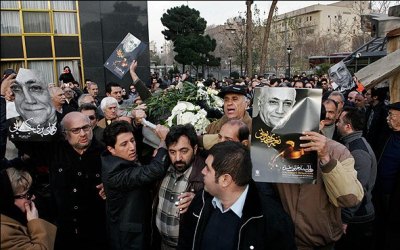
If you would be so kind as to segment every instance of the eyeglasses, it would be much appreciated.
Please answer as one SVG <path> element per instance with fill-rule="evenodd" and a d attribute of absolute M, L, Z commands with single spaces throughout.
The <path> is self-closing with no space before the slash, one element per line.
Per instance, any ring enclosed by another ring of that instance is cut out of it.
<path fill-rule="evenodd" d="M 95 115 L 91 115 L 87 117 L 91 120 L 95 120 L 96 118 L 96 116 Z"/>
<path fill-rule="evenodd" d="M 82 129 L 84 132 L 88 132 L 91 128 L 91 126 L 89 125 L 85 125 L 85 126 L 78 128 L 74 128 L 66 130 L 66 131 L 70 131 L 71 132 L 74 134 L 79 134 L 81 131 Z"/>
<path fill-rule="evenodd" d="M 31 200 L 33 196 L 33 194 L 31 190 L 28 190 L 25 194 L 19 195 L 15 195 L 14 198 L 17 199 L 24 199 Z"/>

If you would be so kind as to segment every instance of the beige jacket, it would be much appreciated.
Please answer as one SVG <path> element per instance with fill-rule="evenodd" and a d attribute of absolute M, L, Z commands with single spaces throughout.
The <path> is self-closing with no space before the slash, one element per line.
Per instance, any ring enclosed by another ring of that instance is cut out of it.
<path fill-rule="evenodd" d="M 357 178 L 357 173 L 354 167 L 354 160 L 347 148 L 343 145 L 335 141 L 329 139 L 327 146 L 332 160 L 325 165 L 318 167 L 316 184 L 276 184 L 285 211 L 291 216 L 295 227 L 296 244 L 299 249 L 311 249 L 317 246 L 324 246 L 332 243 L 338 240 L 342 234 L 341 207 L 352 207 L 360 203 L 364 195 L 363 189 L 361 184 Z"/>
<path fill-rule="evenodd" d="M 1 249 L 19 250 L 23 249 L 26 250 L 43 250 L 54 249 L 54 245 L 56 234 L 56 226 L 44 220 L 40 219 L 34 219 L 28 222 L 26 227 L 22 225 L 17 221 L 5 215 L 1 214 Z"/>

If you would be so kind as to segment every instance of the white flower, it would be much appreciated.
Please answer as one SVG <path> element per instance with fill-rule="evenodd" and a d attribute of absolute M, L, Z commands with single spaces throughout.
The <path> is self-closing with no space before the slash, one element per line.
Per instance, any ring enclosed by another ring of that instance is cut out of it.
<path fill-rule="evenodd" d="M 205 133 L 205 129 L 211 122 L 206 118 L 207 112 L 203 109 L 198 106 L 193 105 L 192 103 L 183 101 L 179 101 L 175 107 L 173 108 L 171 116 L 167 118 L 166 122 L 167 122 L 168 126 L 188 124 L 188 123 L 192 124 L 195 128 L 197 133 L 200 134 Z"/>

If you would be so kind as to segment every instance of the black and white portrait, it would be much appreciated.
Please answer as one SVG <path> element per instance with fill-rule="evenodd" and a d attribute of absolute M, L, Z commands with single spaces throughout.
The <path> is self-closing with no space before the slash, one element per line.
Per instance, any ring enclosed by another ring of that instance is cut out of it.
<path fill-rule="evenodd" d="M 255 89 L 251 144 L 251 154 L 253 165 L 253 176 L 254 180 L 262 182 L 289 183 L 312 183 L 316 177 L 317 155 L 313 152 L 305 152 L 300 146 L 301 142 L 300 138 L 302 131 L 318 131 L 320 111 L 321 105 L 322 91 L 317 89 L 299 89 L 279 87 L 263 87 Z"/>
<path fill-rule="evenodd" d="M 31 69 L 20 68 L 14 83 L 10 86 L 15 96 L 15 107 L 19 116 L 10 120 L 9 126 L 10 138 L 16 140 L 41 140 L 48 136 L 54 135 L 57 130 L 56 124 L 57 120 L 54 106 L 52 104 L 48 88 L 48 85 L 43 79 L 39 72 Z"/>
<path fill-rule="evenodd" d="M 119 78 L 122 79 L 125 74 L 129 71 L 129 67 L 133 60 L 137 60 L 137 59 L 144 51 L 148 46 L 129 32 L 122 41 L 117 47 L 105 63 L 104 66 L 112 72 Z"/>
<path fill-rule="evenodd" d="M 329 68 L 328 73 L 330 80 L 334 83 L 333 86 L 334 90 L 337 90 L 343 93 L 353 88 L 355 85 L 350 72 L 342 60 L 340 62 L 336 64 Z"/>

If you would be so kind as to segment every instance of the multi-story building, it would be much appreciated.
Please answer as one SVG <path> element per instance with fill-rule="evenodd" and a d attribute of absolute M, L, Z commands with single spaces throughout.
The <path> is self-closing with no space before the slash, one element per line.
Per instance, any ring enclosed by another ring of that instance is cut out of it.
<path fill-rule="evenodd" d="M 323 35 L 341 42 L 336 48 L 330 48 L 341 51 L 329 51 L 330 53 L 337 52 L 349 52 L 353 50 L 352 38 L 355 38 L 365 33 L 361 28 L 361 15 L 366 14 L 371 12 L 370 1 L 342 1 L 326 5 L 318 4 L 303 8 L 283 14 L 277 16 L 272 25 L 272 31 L 276 32 L 277 36 L 285 42 L 285 47 L 291 44 L 296 44 L 298 40 L 317 39 Z"/>
<path fill-rule="evenodd" d="M 73 76 L 78 82 L 83 83 L 83 79 L 88 78 L 98 83 L 101 93 L 103 93 L 105 84 L 111 81 L 119 82 L 124 86 L 130 85 L 131 80 L 128 73 L 121 81 L 103 66 L 105 62 L 125 36 L 129 32 L 147 44 L 149 40 L 148 27 L 147 1 L 1 1 L 1 72 L 8 68 L 18 71 L 20 67 L 40 70 L 43 74 L 45 81 L 57 83 L 64 66 L 68 65 L 71 69 Z M 139 77 L 146 80 L 150 78 L 149 65 L 149 50 L 147 50 L 138 58 L 139 64 L 138 71 Z"/>

